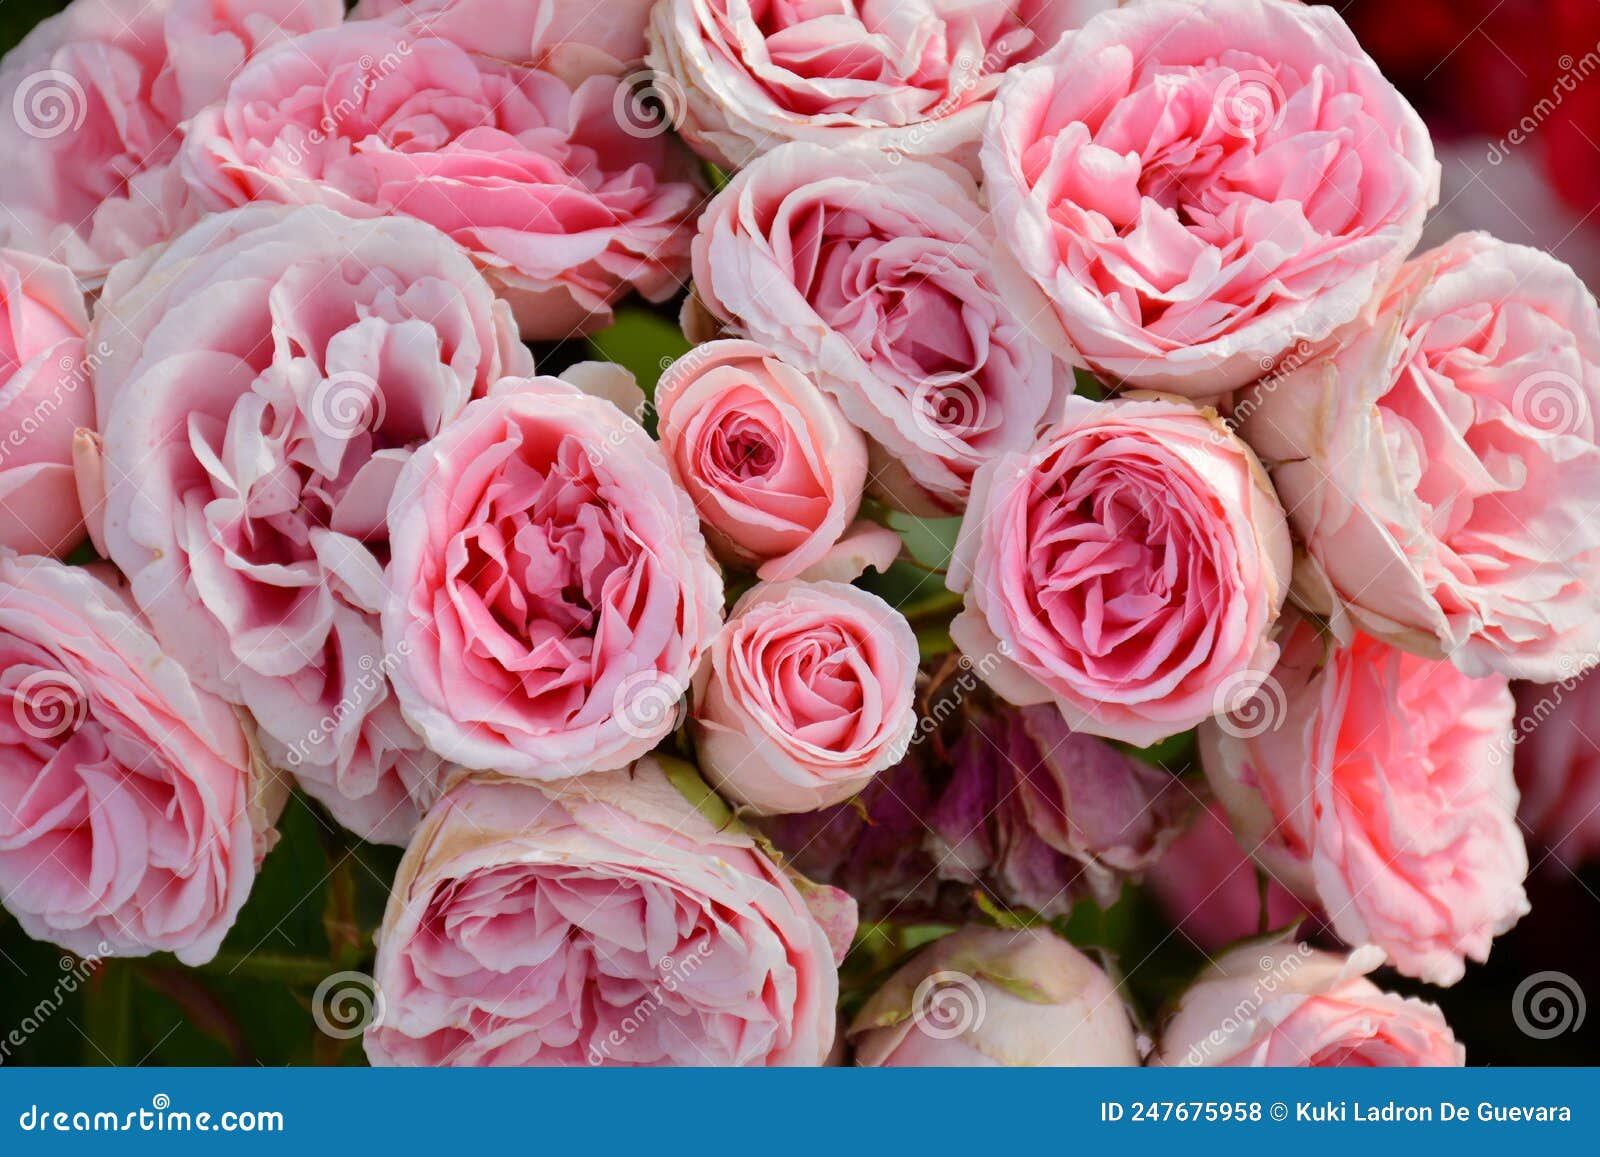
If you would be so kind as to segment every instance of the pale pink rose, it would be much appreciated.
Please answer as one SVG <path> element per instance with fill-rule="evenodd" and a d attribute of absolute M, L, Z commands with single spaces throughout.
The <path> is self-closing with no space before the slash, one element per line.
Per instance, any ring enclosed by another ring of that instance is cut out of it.
<path fill-rule="evenodd" d="M 703 193 L 694 160 L 664 131 L 628 119 L 630 92 L 619 78 L 595 75 L 573 87 L 551 74 L 470 54 L 449 40 L 413 36 L 388 22 L 359 21 L 304 37 L 253 60 L 230 85 L 225 99 L 188 122 L 180 164 L 184 177 L 211 209 L 259 200 L 327 205 L 353 217 L 413 216 L 438 227 L 469 251 L 516 314 L 526 339 L 559 339 L 609 323 L 612 303 L 634 288 L 653 301 L 671 296 L 687 278 L 692 222 Z"/>
<path fill-rule="evenodd" d="M 908 157 L 946 157 L 973 167 L 989 103 L 1006 69 L 1047 50 L 1062 33 L 1115 4 L 1115 0 L 980 0 L 956 5 L 938 0 L 838 0 L 829 4 L 786 3 L 754 6 L 743 0 L 663 0 L 651 11 L 649 65 L 661 75 L 656 87 L 668 96 L 679 131 L 705 156 L 725 168 L 739 168 L 783 141 L 798 140 L 831 147 L 855 142 Z"/>
<path fill-rule="evenodd" d="M 1542 252 L 1466 233 L 1410 262 L 1383 301 L 1376 325 L 1330 356 L 1313 359 L 1243 394 L 1235 408 L 1241 432 L 1273 467 L 1273 478 L 1307 551 L 1296 589 L 1314 610 L 1331 615 L 1342 637 L 1353 626 L 1426 657 L 1447 657 L 1468 674 L 1558 681 L 1600 648 L 1600 520 L 1592 506 L 1600 488 L 1600 309 L 1573 272 Z"/>
<path fill-rule="evenodd" d="M 1321 342 L 1357 315 L 1411 251 L 1438 196 L 1439 170 L 1425 125 L 1367 57 L 1334 8 L 1271 0 L 1149 0 L 1097 16 L 1037 60 L 1011 69 L 996 96 L 981 152 L 985 184 L 1008 265 L 1001 280 L 1015 308 L 1059 354 L 1107 379 L 1198 397 L 1217 396 L 1257 378 L 1296 345 Z"/>
<path fill-rule="evenodd" d="M 1513 716 L 1513 700 L 1504 678 L 1469 679 L 1447 663 L 1421 659 L 1359 634 L 1350 646 L 1333 650 L 1310 621 L 1295 618 L 1283 632 L 1283 660 L 1254 699 L 1200 729 L 1203 769 L 1242 843 L 1277 881 L 1321 908 L 1334 932 L 1349 945 L 1376 944 L 1399 971 L 1437 984 L 1454 984 L 1465 972 L 1465 959 L 1486 960 L 1492 940 L 1528 910 L 1522 884 L 1529 863 L 1516 820 L 1517 794 L 1507 753 Z"/>
<path fill-rule="evenodd" d="M 507 311 L 461 251 L 435 229 L 404 219 L 353 221 L 324 208 L 257 206 L 207 218 L 167 246 L 119 265 L 107 282 L 90 339 L 109 351 L 93 375 L 104 446 L 97 462 L 85 455 L 83 478 L 106 491 L 90 522 L 102 552 L 120 567 L 166 649 L 205 686 L 248 706 L 259 722 L 266 752 L 361 836 L 402 844 L 430 795 L 438 761 L 402 718 L 388 679 L 400 657 L 385 650 L 379 631 L 390 495 L 410 453 L 505 372 L 532 368 Z"/>
<path fill-rule="evenodd" d="M 72 467 L 73 439 L 78 427 L 94 427 L 94 406 L 84 339 L 89 324 L 83 296 L 71 272 L 51 260 L 0 248 L 0 547 L 31 554 L 66 555 L 84 539 L 84 523 Z"/>
<path fill-rule="evenodd" d="M 302 33 L 339 24 L 344 12 L 340 0 L 74 0 L 63 12 L 40 23 L 0 64 L 0 151 L 8 160 L 0 169 L 0 242 L 62 261 L 87 285 L 96 285 L 113 263 L 173 235 L 199 215 L 171 164 L 179 149 L 179 124 L 224 93 L 230 77 L 254 52 Z"/>
<path fill-rule="evenodd" d="M 191 966 L 211 960 L 249 893 L 260 860 L 275 837 L 270 827 L 284 799 L 273 772 L 254 759 L 241 714 L 220 698 L 201 690 L 156 643 L 109 567 L 80 568 L 0 550 L 0 820 L 0 896 L 26 932 L 85 956 L 134 956 L 168 950 Z"/>
<path fill-rule="evenodd" d="M 573 83 L 595 74 L 625 75 L 639 69 L 645 53 L 645 32 L 652 0 L 486 0 L 359 0 L 352 12 L 352 19 L 382 18 L 401 25 L 410 32 L 451 40 L 472 52 L 549 71 Z"/>
<path fill-rule="evenodd" d="M 904 755 L 916 726 L 915 687 L 919 655 L 916 638 L 906 618 L 878 596 L 841 582 L 759 583 L 740 600 L 695 677 L 693 715 L 696 749 L 703 773 L 730 799 L 760 815 L 812 811 L 845 801 Z"/>
<path fill-rule="evenodd" d="M 1144 884 L 1185 939 L 1210 953 L 1261 930 L 1264 904 L 1266 929 L 1283 928 L 1313 914 L 1291 891 L 1267 875 L 1264 895 L 1257 866 L 1240 847 L 1229 826 L 1225 812 L 1214 802 L 1197 810 L 1191 822 L 1161 859 L 1146 872 Z"/>
<path fill-rule="evenodd" d="M 850 582 L 866 564 L 885 571 L 899 553 L 900 539 L 891 529 L 856 520 L 869 465 L 866 438 L 846 421 L 836 404 L 803 374 L 757 343 L 722 339 L 698 347 L 668 367 L 655 388 L 658 435 L 675 479 L 691 496 L 717 554 L 732 564 L 754 566 L 762 580 L 828 577 Z"/>
<path fill-rule="evenodd" d="M 1314 950 L 1308 945 L 1278 938 L 1241 945 L 1211 964 L 1185 992 L 1164 1031 L 1153 1065 L 1277 1067 L 1451 1067 L 1465 1064 L 1465 1053 L 1436 1005 L 1382 991 L 1366 976 L 1383 962 L 1382 953 L 1369 946 L 1347 955 Z"/>
<path fill-rule="evenodd" d="M 1515 772 L 1521 791 L 1519 819 L 1537 842 L 1549 848 L 1555 871 L 1572 870 L 1600 858 L 1600 676 L 1591 672 L 1551 685 L 1522 684 L 1515 692 L 1519 707 Z"/>
<path fill-rule="evenodd" d="M 1069 397 L 1058 421 L 1030 450 L 1005 455 L 980 470 L 948 575 L 950 589 L 965 592 L 965 608 L 952 625 L 951 635 L 999 694 L 1020 706 L 1053 701 L 1073 728 L 1144 746 L 1187 729 L 1247 696 L 1271 670 L 1278 653 L 1270 635 L 1287 593 L 1292 551 L 1284 514 L 1256 458 L 1213 412 L 1155 394 L 1107 402 Z"/>
<path fill-rule="evenodd" d="M 848 1030 L 857 1065 L 878 1067 L 1137 1066 L 1141 1061 L 1128 1013 L 1111 979 L 1088 957 L 1047 929 L 1013 930 L 969 925 L 933 942 L 894 973 L 864 1006 Z"/>
<path fill-rule="evenodd" d="M 697 1065 L 816 1066 L 833 1045 L 838 982 L 833 948 L 793 882 L 738 829 L 717 826 L 694 810 L 651 759 L 628 770 L 594 774 L 556 787 L 490 777 L 461 781 L 430 812 L 400 865 L 379 936 L 375 977 L 385 996 L 384 1014 L 365 1036 L 366 1053 L 374 1065 Z"/>
<path fill-rule="evenodd" d="M 674 727 L 694 670 L 720 627 L 724 589 L 688 497 L 675 485 L 659 447 L 635 420 L 612 404 L 554 378 L 504 378 L 487 398 L 473 403 L 404 466 L 389 513 L 391 554 L 382 630 L 388 651 L 403 656 L 392 675 L 406 716 L 440 755 L 468 767 L 548 780 L 621 767 L 645 754 Z"/>
<path fill-rule="evenodd" d="M 977 467 L 998 454 L 1030 445 L 1056 391 L 1053 359 L 1000 304 L 991 275 L 995 260 L 989 216 L 979 204 L 974 184 L 958 171 L 921 163 L 896 164 L 869 150 L 791 144 L 775 150 L 732 179 L 703 214 L 693 248 L 694 291 L 705 307 L 729 328 L 766 346 L 832 394 L 848 419 L 875 440 L 893 470 L 875 480 L 899 506 L 923 513 L 959 513 Z"/>

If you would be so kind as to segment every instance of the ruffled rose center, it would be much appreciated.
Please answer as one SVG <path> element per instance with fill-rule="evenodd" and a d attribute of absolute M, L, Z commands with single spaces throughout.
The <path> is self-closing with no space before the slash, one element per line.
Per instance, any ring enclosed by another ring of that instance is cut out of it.
<path fill-rule="evenodd" d="M 792 624 L 787 614 L 767 619 L 735 641 L 737 664 L 750 692 L 785 742 L 824 752 L 856 752 L 875 743 L 885 724 L 881 681 L 870 668 L 873 645 L 854 624 L 834 621 Z"/>

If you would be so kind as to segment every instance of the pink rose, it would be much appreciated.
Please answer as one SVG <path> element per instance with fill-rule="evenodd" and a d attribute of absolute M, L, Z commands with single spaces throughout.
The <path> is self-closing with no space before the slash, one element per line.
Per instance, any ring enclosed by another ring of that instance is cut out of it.
<path fill-rule="evenodd" d="M 27 933 L 85 956 L 138 955 L 169 950 L 190 966 L 212 959 L 250 891 L 259 861 L 275 837 L 270 825 L 284 798 L 268 768 L 254 759 L 240 713 L 193 684 L 180 665 L 163 653 L 106 567 L 80 568 L 0 551 L 0 780 L 0 896 Z"/>
<path fill-rule="evenodd" d="M 865 438 L 845 420 L 837 405 L 804 375 L 753 341 L 719 340 L 698 347 L 666 369 L 654 392 L 660 442 L 675 479 L 691 496 L 717 554 L 734 564 L 756 566 L 758 577 L 772 582 L 799 577 L 852 580 L 868 565 L 885 571 L 899 553 L 901 540 L 892 530 L 866 521 L 855 522 L 869 465 Z"/>
<path fill-rule="evenodd" d="M 1098 15 L 1038 59 L 1010 70 L 997 95 L 981 152 L 985 184 L 1008 267 L 1002 280 L 1014 307 L 1061 356 L 1106 378 L 1199 398 L 1219 395 L 1254 380 L 1296 345 L 1321 342 L 1357 315 L 1411 251 L 1438 196 L 1439 170 L 1425 126 L 1369 59 L 1333 8 L 1273 0 L 1152 0 Z"/>
<path fill-rule="evenodd" d="M 1182 400 L 1146 395 L 1106 403 L 1069 397 L 1058 421 L 1031 449 L 1001 457 L 980 470 L 949 573 L 950 589 L 965 592 L 965 609 L 951 626 L 952 637 L 1001 695 L 1019 706 L 1053 701 L 1074 729 L 1145 745 L 1187 729 L 1251 694 L 1278 657 L 1270 633 L 1287 593 L 1292 551 L 1284 515 L 1256 458 L 1211 411 L 1199 411 Z"/>
<path fill-rule="evenodd" d="M 1313 914 L 1293 893 L 1268 875 L 1263 893 L 1258 869 L 1235 839 L 1223 810 L 1213 803 L 1198 809 L 1193 821 L 1145 875 L 1145 887 L 1185 938 L 1207 952 L 1215 952 L 1234 941 L 1255 934 L 1261 925 L 1264 904 L 1266 928 L 1283 928 Z"/>
<path fill-rule="evenodd" d="M 1522 684 L 1517 691 L 1518 712 L 1515 772 L 1521 791 L 1519 822 L 1543 845 L 1549 848 L 1555 862 L 1570 871 L 1600 858 L 1600 676 L 1591 671 L 1552 685 Z"/>
<path fill-rule="evenodd" d="M 468 767 L 543 780 L 621 767 L 645 754 L 676 726 L 678 708 L 701 657 L 720 627 L 724 590 L 687 495 L 675 486 L 659 447 L 632 418 L 610 403 L 552 378 L 507 378 L 485 399 L 473 403 L 406 464 L 394 489 L 383 638 L 390 652 L 403 656 L 392 675 L 406 715 L 439 754 Z"/>
<path fill-rule="evenodd" d="M 1311 622 L 1296 618 L 1282 635 L 1283 657 L 1270 682 L 1233 714 L 1205 724 L 1199 735 L 1204 769 L 1243 846 L 1282 884 L 1323 909 L 1334 932 L 1350 945 L 1377 944 L 1399 971 L 1437 984 L 1452 984 L 1464 975 L 1464 959 L 1486 960 L 1491 941 L 1529 909 L 1522 888 L 1528 860 L 1515 819 L 1517 793 L 1504 752 L 1512 724 L 1513 702 L 1504 678 L 1469 679 L 1447 663 L 1423 660 L 1359 634 L 1351 646 L 1330 652 Z"/>
<path fill-rule="evenodd" d="M 906 618 L 876 595 L 841 582 L 759 583 L 739 601 L 695 678 L 693 718 L 697 755 L 706 777 L 732 800 L 761 815 L 818 810 L 857 795 L 877 772 L 895 764 L 907 750 L 916 724 L 915 687 L 919 656 L 916 638 Z"/>
<path fill-rule="evenodd" d="M 98 284 L 112 264 L 174 234 L 198 216 L 171 164 L 179 149 L 179 124 L 222 95 L 232 74 L 256 51 L 301 33 L 338 24 L 344 15 L 341 0 L 74 0 L 63 12 L 38 24 L 0 65 L 0 153 L 9 159 L 0 169 L 0 242 L 65 262 L 86 284 Z"/>
<path fill-rule="evenodd" d="M 267 753 L 363 837 L 403 843 L 428 798 L 438 761 L 402 718 L 388 680 L 400 656 L 385 650 L 379 631 L 390 494 L 409 454 L 502 374 L 532 368 L 508 313 L 460 250 L 432 228 L 407 219 L 354 221 L 322 208 L 257 206 L 207 218 L 166 247 L 120 265 L 107 282 L 92 332 L 109 352 L 93 375 L 104 442 L 99 462 L 85 462 L 84 478 L 101 477 L 105 501 L 92 520 L 102 552 L 124 572 L 163 645 L 201 684 L 248 706 L 259 722 Z"/>
<path fill-rule="evenodd" d="M 1115 4 L 1115 0 L 988 0 L 952 5 L 928 1 L 844 0 L 831 4 L 750 5 L 739 0 L 662 0 L 651 13 L 649 65 L 667 78 L 656 83 L 670 98 L 679 130 L 699 152 L 724 168 L 740 168 L 782 141 L 798 140 L 831 147 L 855 142 L 909 157 L 948 157 L 975 168 L 977 146 L 991 98 L 1006 68 L 1039 55 L 1065 31 Z"/>
<path fill-rule="evenodd" d="M 873 777 L 857 798 L 826 811 L 769 819 L 762 828 L 802 872 L 857 894 L 868 916 L 953 922 L 977 917 L 974 894 L 1051 918 L 1065 916 L 1085 896 L 1104 909 L 1115 903 L 1126 880 L 1160 861 L 1192 806 L 1192 792 L 1170 773 L 1130 757 L 1103 740 L 1069 731 L 1054 707 L 973 709 L 970 699 L 954 710 L 953 699 L 982 695 L 975 672 L 964 670 L 957 680 L 925 692 L 932 701 L 919 719 L 919 739 L 900 764 Z"/>
<path fill-rule="evenodd" d="M 1600 487 L 1600 313 L 1591 294 L 1567 267 L 1538 251 L 1467 233 L 1409 263 L 1382 303 L 1376 326 L 1334 353 L 1297 367 L 1243 395 L 1236 410 L 1242 433 L 1273 467 L 1273 479 L 1308 551 L 1297 585 L 1315 609 L 1333 615 L 1342 638 L 1354 627 L 1427 657 L 1448 657 L 1468 674 L 1555 681 L 1573 672 L 1576 660 L 1600 651 L 1600 524 L 1590 506 Z"/>
<path fill-rule="evenodd" d="M 84 524 L 72 467 L 74 433 L 79 427 L 94 427 L 94 406 L 84 342 L 88 321 L 84 300 L 70 271 L 50 260 L 0 248 L 0 547 L 31 554 L 66 555 L 83 540 Z"/>
<path fill-rule="evenodd" d="M 838 982 L 833 949 L 793 882 L 737 829 L 720 828 L 696 812 L 650 759 L 629 770 L 595 774 L 554 787 L 491 777 L 465 780 L 452 788 L 429 814 L 399 868 L 378 940 L 375 976 L 385 995 L 385 1013 L 365 1036 L 367 1055 L 374 1065 L 820 1065 L 833 1043 Z"/>
<path fill-rule="evenodd" d="M 438 227 L 469 251 L 513 309 L 527 339 L 558 339 L 609 323 L 612 303 L 633 288 L 655 301 L 671 296 L 686 278 L 692 220 L 702 196 L 694 161 L 657 125 L 636 125 L 625 116 L 631 93 L 617 77 L 594 76 L 573 87 L 553 75 L 472 55 L 448 40 L 413 36 L 387 22 L 359 21 L 305 37 L 251 62 L 230 85 L 225 99 L 189 122 L 181 162 L 185 178 L 212 209 L 259 200 L 326 205 L 354 217 L 414 216 Z"/>
<path fill-rule="evenodd" d="M 1098 966 L 1067 942 L 1045 929 L 1013 930 L 969 925 L 941 938 L 912 957 L 867 1002 L 848 1030 L 857 1065 L 878 1067 L 1137 1066 L 1140 1060 L 1132 1025 L 1114 984 Z"/>
<path fill-rule="evenodd" d="M 645 32 L 652 0 L 521 0 L 359 0 L 352 13 L 353 19 L 384 18 L 417 33 L 454 41 L 471 52 L 552 72 L 574 84 L 594 74 L 624 75 L 641 67 L 645 51 Z"/>
<path fill-rule="evenodd" d="M 1368 946 L 1347 955 L 1314 950 L 1308 945 L 1279 939 L 1242 945 L 1211 964 L 1183 995 L 1162 1035 L 1161 1046 L 1151 1064 L 1199 1066 L 1302 1067 L 1444 1067 L 1464 1065 L 1465 1054 L 1436 1005 L 1382 991 L 1365 976 L 1382 963 L 1382 953 Z"/>
<path fill-rule="evenodd" d="M 881 448 L 877 482 L 901 506 L 921 513 L 960 512 L 976 469 L 991 457 L 1028 446 L 1054 398 L 1054 362 L 1000 303 L 991 276 L 995 260 L 989 221 L 970 179 L 930 164 L 893 164 L 873 151 L 795 144 L 776 149 L 738 175 L 718 194 L 702 217 L 692 252 L 696 295 L 715 316 L 817 381 Z"/>

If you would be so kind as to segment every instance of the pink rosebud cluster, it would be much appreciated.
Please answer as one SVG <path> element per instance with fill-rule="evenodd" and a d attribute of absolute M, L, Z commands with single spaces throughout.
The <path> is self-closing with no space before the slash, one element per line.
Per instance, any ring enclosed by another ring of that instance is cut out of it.
<path fill-rule="evenodd" d="M 1594 665 L 1600 629 L 1600 308 L 1573 272 L 1547 255 L 1470 233 L 1412 258 L 1440 182 L 1429 133 L 1331 8 L 1280 0 L 1064 0 L 746 5 L 729 0 L 363 0 L 350 15 L 322 0 L 75 0 L 0 63 L 0 440 L 0 896 L 27 933 L 81 952 L 214 957 L 245 901 L 291 783 L 357 837 L 404 847 L 371 967 L 385 999 L 363 1042 L 373 1064 L 812 1065 L 1462 1064 L 1464 1053 L 1438 1009 L 1368 979 L 1379 966 L 1448 986 L 1528 910 L 1522 820 L 1565 859 L 1595 851 Z M 1181 935 L 1218 956 L 1156 1025 L 1111 944 L 1068 941 L 1145 881 Z M 675 315 L 689 348 L 622 348 Z"/>

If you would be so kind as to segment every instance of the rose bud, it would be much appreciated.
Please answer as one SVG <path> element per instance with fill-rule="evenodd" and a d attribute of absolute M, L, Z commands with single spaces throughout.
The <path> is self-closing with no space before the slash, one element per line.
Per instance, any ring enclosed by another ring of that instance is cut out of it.
<path fill-rule="evenodd" d="M 74 433 L 79 427 L 94 427 L 94 408 L 84 341 L 88 320 L 83 297 L 71 272 L 53 261 L 10 250 L 0 250 L 0 547 L 30 554 L 66 555 L 84 538 L 84 522 L 72 466 Z"/>
<path fill-rule="evenodd" d="M 324 205 L 357 218 L 413 216 L 441 229 L 471 254 L 498 293 L 511 304 L 525 338 L 559 340 L 610 323 L 612 303 L 632 290 L 658 302 L 674 294 L 686 279 L 693 219 L 703 197 L 697 165 L 663 125 L 630 120 L 631 89 L 617 76 L 592 76 L 573 87 L 557 76 L 469 53 L 454 43 L 378 21 L 355 21 L 305 37 L 250 62 L 231 83 L 223 100 L 198 114 L 186 127 L 181 171 L 207 208 L 218 209 L 256 201 Z"/>
<path fill-rule="evenodd" d="M 1273 479 L 1307 551 L 1295 588 L 1315 611 L 1333 617 L 1342 638 L 1354 627 L 1429 658 L 1447 657 L 1469 675 L 1499 674 L 1546 682 L 1565 678 L 1600 650 L 1600 522 L 1587 508 L 1600 487 L 1600 309 L 1573 271 L 1544 253 L 1466 233 L 1410 262 L 1382 302 L 1377 323 L 1337 351 L 1271 378 L 1239 398 L 1240 431 L 1273 467 Z"/>
<path fill-rule="evenodd" d="M 209 217 L 170 243 L 116 267 L 98 305 L 91 345 L 106 352 L 93 375 L 104 446 L 80 456 L 80 483 L 105 493 L 87 506 L 101 552 L 119 567 L 167 652 L 207 688 L 250 707 L 267 753 L 359 836 L 403 844 L 434 792 L 439 760 L 402 718 L 389 679 L 400 656 L 383 646 L 378 619 L 385 596 L 389 498 L 401 466 L 413 451 L 501 375 L 532 368 L 509 315 L 463 253 L 438 231 L 411 220 L 354 221 L 322 208 L 253 207 Z"/>
<path fill-rule="evenodd" d="M 1055 396 L 1055 368 L 1051 357 L 1001 304 L 993 278 L 995 259 L 990 221 L 972 179 L 939 166 L 892 162 L 870 150 L 795 144 L 776 149 L 732 179 L 703 213 L 693 248 L 694 293 L 705 309 L 740 335 L 755 340 L 819 384 L 875 443 L 874 484 L 897 506 L 918 513 L 958 513 L 964 508 L 973 474 L 984 461 L 1030 445 Z"/>
<path fill-rule="evenodd" d="M 1554 864 L 1573 870 L 1600 857 L 1600 677 L 1591 670 L 1560 683 L 1548 685 L 1523 684 L 1515 691 L 1519 709 L 1516 738 L 1515 771 L 1521 790 L 1519 821 L 1540 843 L 1550 849 Z"/>
<path fill-rule="evenodd" d="M 254 757 L 241 715 L 224 700 L 197 687 L 149 633 L 110 567 L 80 568 L 0 550 L 0 896 L 29 936 L 58 944 L 82 956 L 137 956 L 168 950 L 188 965 L 212 959 L 248 895 L 261 857 L 276 837 L 270 827 L 286 796 L 273 772 Z"/>
<path fill-rule="evenodd" d="M 948 575 L 950 588 L 965 592 L 965 606 L 950 634 L 998 694 L 1019 706 L 1053 701 L 1072 728 L 1145 746 L 1194 726 L 1248 695 L 1267 676 L 1278 654 L 1270 634 L 1288 590 L 1292 550 L 1283 511 L 1254 455 L 1216 416 L 1180 400 L 1146 394 L 1108 403 L 1069 397 L 1059 420 L 1030 450 L 1006 454 L 980 470 Z"/>
<path fill-rule="evenodd" d="M 653 0 L 610 0 L 602 5 L 590 0 L 357 0 L 351 19 L 387 19 L 414 34 L 448 39 L 477 54 L 546 70 L 574 84 L 592 75 L 627 75 L 641 68 L 645 51 L 645 32 Z"/>
<path fill-rule="evenodd" d="M 1024 908 L 1048 917 L 1066 916 L 1085 895 L 1106 908 L 1115 902 L 1125 880 L 1157 862 L 1180 830 L 1193 798 L 1172 775 L 1136 760 L 1097 738 L 1069 731 L 1054 707 L 997 708 L 959 717 L 960 732 L 947 751 L 931 751 L 940 741 L 925 734 L 902 762 L 866 785 L 857 801 L 824 812 L 767 822 L 764 829 L 803 872 L 858 894 L 871 917 L 913 914 L 944 920 L 972 917 L 973 893 L 978 890 L 1005 908 Z M 940 712 L 948 700 L 936 699 L 929 711 Z"/>
<path fill-rule="evenodd" d="M 404 714 L 441 756 L 466 767 L 553 780 L 623 766 L 648 752 L 678 724 L 678 709 L 701 657 L 720 627 L 724 591 L 689 498 L 674 484 L 659 446 L 618 406 L 557 379 L 507 377 L 418 450 L 400 471 L 388 517 L 391 549 L 382 634 L 387 651 L 399 657 L 392 676 Z"/>
<path fill-rule="evenodd" d="M 655 82 L 672 96 L 677 128 L 701 154 L 727 169 L 740 168 L 787 139 L 834 147 L 861 143 L 896 157 L 945 158 L 973 167 L 990 100 L 1007 68 L 1040 55 L 1064 32 L 1117 0 L 979 0 L 952 8 L 917 0 L 888 13 L 863 0 L 850 0 L 829 6 L 783 5 L 761 8 L 724 0 L 663 0 L 651 12 L 649 65 L 666 79 Z"/>
<path fill-rule="evenodd" d="M 1368 945 L 1347 955 L 1315 950 L 1305 944 L 1279 938 L 1242 944 L 1212 963 L 1183 994 L 1165 1030 L 1152 1064 L 1195 1066 L 1307 1067 L 1443 1067 L 1464 1065 L 1465 1054 L 1436 1005 L 1379 990 L 1366 976 L 1383 962 L 1382 952 Z"/>
<path fill-rule="evenodd" d="M 98 286 L 111 266 L 175 235 L 201 216 L 173 164 L 182 140 L 181 124 L 224 94 L 229 78 L 254 54 L 304 33 L 338 25 L 344 16 L 341 0 L 74 0 L 61 12 L 42 21 L 5 57 L 0 72 L 0 152 L 11 161 L 0 168 L 0 243 L 62 261 L 86 286 Z"/>
<path fill-rule="evenodd" d="M 849 1031 L 857 1065 L 902 1067 L 1079 1066 L 1138 1066 L 1140 1059 L 1132 1025 L 1114 984 L 1098 966 L 1067 942 L 1045 929 L 1013 930 L 968 926 L 934 941 L 894 973 L 860 1010 Z"/>
<path fill-rule="evenodd" d="M 691 496 L 717 554 L 733 564 L 756 567 L 760 579 L 825 578 L 851 582 L 868 565 L 884 571 L 898 555 L 901 539 L 890 529 L 856 518 L 869 465 L 866 439 L 846 421 L 836 404 L 804 375 L 755 342 L 722 339 L 698 346 L 668 367 L 655 387 L 658 435 L 675 479 Z"/>
<path fill-rule="evenodd" d="M 1376 944 L 1400 972 L 1446 986 L 1462 978 L 1465 958 L 1485 960 L 1492 940 L 1528 910 L 1522 884 L 1529 862 L 1515 819 L 1517 794 L 1507 753 L 1513 716 L 1513 700 L 1504 678 L 1470 679 L 1448 663 L 1421 659 L 1359 634 L 1351 646 L 1330 651 L 1313 623 L 1293 617 L 1283 634 L 1283 660 L 1255 698 L 1201 728 L 1199 743 L 1205 773 L 1242 843 L 1275 879 L 1327 913 L 1333 931 L 1349 945 Z"/>
<path fill-rule="evenodd" d="M 694 681 L 694 734 L 701 767 L 709 780 L 732 800 L 762 815 L 816 810 L 851 798 L 878 772 L 896 763 L 905 752 L 917 723 L 914 696 L 919 653 L 916 638 L 906 618 L 876 595 L 839 582 L 758 584 L 739 601 Z"/>
<path fill-rule="evenodd" d="M 1009 70 L 997 93 L 982 148 L 984 184 L 1008 267 L 1000 279 L 1013 308 L 1062 357 L 1107 379 L 1198 398 L 1216 397 L 1252 381 L 1298 347 L 1322 342 L 1356 317 L 1414 247 L 1439 193 L 1440 173 L 1424 123 L 1370 60 L 1334 8 L 1272 0 L 1153 0 L 1101 13 L 1036 59 Z"/>
<path fill-rule="evenodd" d="M 494 777 L 461 780 L 434 806 L 402 860 L 379 935 L 375 977 L 385 996 L 385 1012 L 365 1036 L 366 1054 L 374 1065 L 820 1065 L 833 1045 L 838 987 L 834 950 L 793 882 L 736 827 L 719 827 L 693 808 L 650 758 L 628 770 L 590 775 L 555 787 Z"/>

